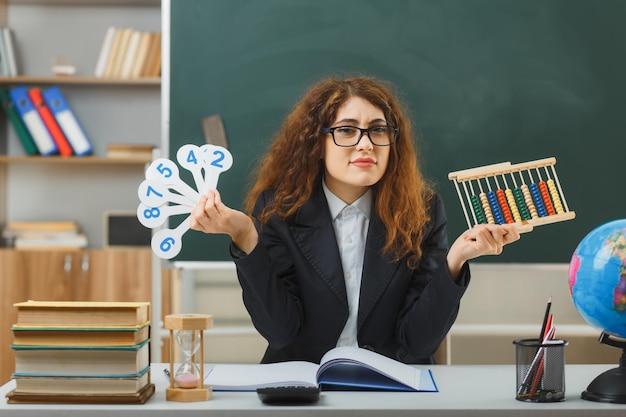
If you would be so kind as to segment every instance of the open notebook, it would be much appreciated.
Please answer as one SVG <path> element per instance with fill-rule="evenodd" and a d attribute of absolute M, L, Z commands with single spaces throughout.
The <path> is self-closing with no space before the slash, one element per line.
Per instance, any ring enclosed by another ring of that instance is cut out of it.
<path fill-rule="evenodd" d="M 322 357 L 319 365 L 311 362 L 293 361 L 268 364 L 217 364 L 208 373 L 204 382 L 216 391 L 253 391 L 257 388 L 276 386 L 320 386 L 323 390 L 336 389 L 409 391 L 439 392 L 429 369 L 422 369 L 402 363 L 368 350 L 354 347 L 339 347 L 331 350 Z"/>

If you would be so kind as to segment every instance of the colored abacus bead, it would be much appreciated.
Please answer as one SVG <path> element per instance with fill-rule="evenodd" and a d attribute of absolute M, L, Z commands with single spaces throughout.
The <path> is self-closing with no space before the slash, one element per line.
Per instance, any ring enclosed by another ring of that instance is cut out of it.
<path fill-rule="evenodd" d="M 539 187 L 543 201 L 545 205 L 548 215 L 552 215 L 556 214 L 549 195 L 546 183 L 544 180 L 539 183 Z"/>
<path fill-rule="evenodd" d="M 478 224 L 486 224 L 487 222 L 483 211 L 482 211 L 479 199 L 476 195 L 471 195 L 470 197 L 470 201 Z"/>
<path fill-rule="evenodd" d="M 513 220 L 516 222 L 521 222 L 522 220 L 519 209 L 518 208 L 515 201 L 514 195 L 511 189 L 506 189 L 505 192 L 506 197 L 513 216 Z"/>
<path fill-rule="evenodd" d="M 535 205 L 540 217 L 544 217 L 547 216 L 547 213 L 540 194 L 537 184 L 533 183 L 530 184 L 530 189 L 533 201 Z"/>
<path fill-rule="evenodd" d="M 511 211 L 508 205 L 505 195 L 504 191 L 500 189 L 496 190 L 496 192 L 498 199 L 498 201 L 502 210 L 503 215 L 506 222 L 507 223 L 513 223 L 513 218 L 511 214 Z"/>
<path fill-rule="evenodd" d="M 548 188 L 554 204 L 555 209 L 557 214 L 561 214 L 565 212 L 564 211 L 555 183 L 553 179 L 551 179 L 547 181 Z"/>
<path fill-rule="evenodd" d="M 488 225 L 489 224 L 495 224 L 494 218 L 486 195 L 485 193 L 481 193 L 479 196 L 480 200 L 482 204 L 482 207 L 486 217 Z"/>
<path fill-rule="evenodd" d="M 498 224 L 504 224 L 504 220 L 502 214 L 502 210 L 501 212 L 500 207 L 498 204 L 495 193 L 493 191 L 489 191 L 487 195 L 488 195 L 489 204 L 490 206 L 496 222 Z"/>
<path fill-rule="evenodd" d="M 531 220 L 531 215 L 527 205 L 526 204 L 524 196 L 522 190 L 519 188 L 515 188 L 513 191 L 514 197 L 521 216 L 523 220 Z"/>
<path fill-rule="evenodd" d="M 523 196 L 524 196 L 524 201 L 530 213 L 531 219 L 537 218 L 539 217 L 534 203 L 530 193 L 529 188 L 526 184 L 523 184 L 521 188 Z"/>

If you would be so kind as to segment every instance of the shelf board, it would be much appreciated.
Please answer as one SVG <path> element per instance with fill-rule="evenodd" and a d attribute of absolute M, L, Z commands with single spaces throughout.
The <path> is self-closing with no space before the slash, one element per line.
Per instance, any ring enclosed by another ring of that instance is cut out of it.
<path fill-rule="evenodd" d="M 79 6 L 83 5 L 128 6 L 160 6 L 161 0 L 5 0 L 7 3 L 17 5 L 64 5 Z"/>
<path fill-rule="evenodd" d="M 131 79 L 110 79 L 91 77 L 69 76 L 17 76 L 15 77 L 0 77 L 0 84 L 68 84 L 91 85 L 127 85 L 136 86 L 145 85 L 156 86 L 160 85 L 161 81 L 160 77 L 147 77 Z"/>
<path fill-rule="evenodd" d="M 0 155 L 0 164 L 13 164 L 17 163 L 32 164 L 42 164 L 83 165 L 137 165 L 150 163 L 152 159 L 143 157 L 139 158 L 116 158 L 93 156 L 88 156 L 78 157 L 74 156 L 70 157 L 54 156 L 14 156 Z"/>

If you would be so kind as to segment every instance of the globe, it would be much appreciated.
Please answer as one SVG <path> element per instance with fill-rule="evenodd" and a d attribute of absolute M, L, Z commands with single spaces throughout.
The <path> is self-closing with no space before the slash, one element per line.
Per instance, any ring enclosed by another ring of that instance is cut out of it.
<path fill-rule="evenodd" d="M 569 269 L 569 289 L 574 305 L 584 320 L 592 326 L 609 334 L 626 339 L 626 219 L 620 219 L 603 224 L 595 228 L 582 239 L 572 256 Z"/>

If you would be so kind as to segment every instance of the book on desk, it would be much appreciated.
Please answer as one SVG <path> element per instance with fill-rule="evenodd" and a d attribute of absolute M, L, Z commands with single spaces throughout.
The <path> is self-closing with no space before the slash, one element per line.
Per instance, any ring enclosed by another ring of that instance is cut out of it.
<path fill-rule="evenodd" d="M 93 346 L 55 345 L 51 346 L 11 345 L 15 355 L 15 369 L 14 376 L 63 376 L 68 377 L 77 376 L 100 377 L 132 377 L 144 372 L 149 366 L 149 338 L 137 345 L 123 346 Z"/>
<path fill-rule="evenodd" d="M 17 326 L 47 326 L 92 327 L 115 326 L 131 326 L 143 324 L 150 320 L 150 302 L 84 302 L 50 301 L 30 301 L 13 304 L 17 309 Z"/>
<path fill-rule="evenodd" d="M 150 380 L 150 302 L 59 302 L 29 301 L 13 304 L 17 309 L 17 323 L 12 326 L 15 341 L 11 346 L 15 354 L 15 389 L 6 395 L 9 403 L 145 403 L 155 391 L 155 386 Z"/>
<path fill-rule="evenodd" d="M 13 337 L 15 345 L 50 346 L 68 345 L 75 346 L 124 346 L 137 345 L 149 338 L 150 327 L 148 321 L 140 325 L 131 326 L 74 327 L 62 326 L 20 326 L 16 325 L 12 326 Z"/>
<path fill-rule="evenodd" d="M 424 392 L 438 392 L 437 386 L 429 369 L 422 369 L 399 362 L 372 351 L 355 347 L 338 347 L 332 349 L 323 356 L 319 364 L 303 361 L 292 361 L 258 365 L 248 364 L 217 364 L 208 373 L 204 382 L 216 391 L 253 391 L 259 388 L 281 386 L 320 386 L 322 390 L 370 390 Z"/>

